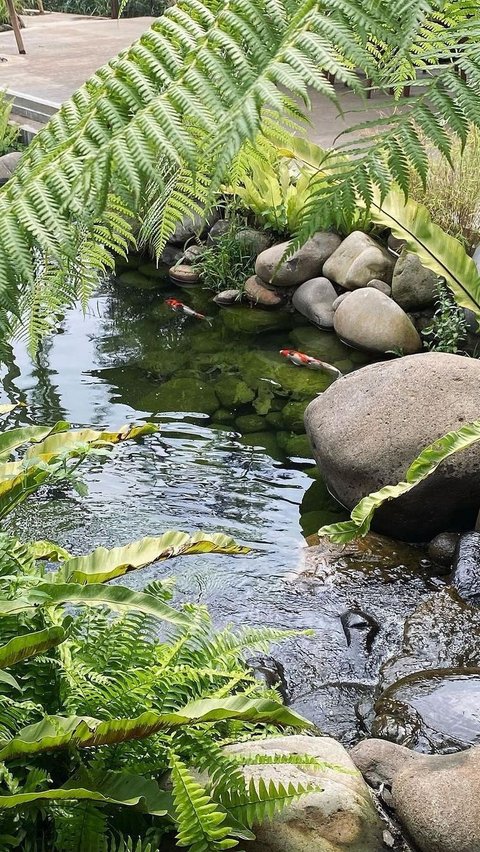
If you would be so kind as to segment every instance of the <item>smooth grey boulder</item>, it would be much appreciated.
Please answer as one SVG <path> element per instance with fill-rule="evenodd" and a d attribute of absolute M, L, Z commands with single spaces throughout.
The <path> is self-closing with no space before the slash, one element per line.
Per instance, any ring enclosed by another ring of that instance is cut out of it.
<path fill-rule="evenodd" d="M 327 329 L 333 328 L 333 317 L 334 313 L 333 306 L 337 298 L 337 292 L 329 280 L 323 277 L 317 277 L 309 280 L 300 285 L 293 295 L 292 302 L 294 307 L 303 315 L 320 328 Z"/>
<path fill-rule="evenodd" d="M 385 294 L 374 288 L 366 287 L 350 293 L 338 306 L 334 314 L 334 328 L 340 338 L 353 347 L 373 352 L 385 353 L 398 351 L 402 354 L 409 355 L 421 351 L 422 347 L 421 339 L 412 322 L 403 309 Z"/>
<path fill-rule="evenodd" d="M 272 308 L 280 306 L 284 301 L 283 295 L 270 288 L 266 287 L 261 279 L 256 276 L 251 276 L 246 280 L 244 287 L 244 295 L 247 300 L 254 304 L 267 308 Z"/>
<path fill-rule="evenodd" d="M 403 249 L 395 266 L 392 279 L 392 297 L 405 311 L 418 310 L 432 305 L 435 300 L 438 278 L 434 272 L 425 268 L 416 255 Z"/>
<path fill-rule="evenodd" d="M 351 290 L 364 287 L 373 279 L 378 279 L 387 283 L 391 282 L 395 258 L 382 246 L 366 234 L 360 231 L 356 231 L 348 235 L 328 259 L 324 266 L 323 275 L 340 285 Z"/>
<path fill-rule="evenodd" d="M 388 296 L 391 296 L 392 290 L 390 285 L 379 279 L 375 278 L 368 282 L 367 287 L 372 288 L 378 290 Z"/>
<path fill-rule="evenodd" d="M 350 293 L 348 291 L 339 295 L 335 300 L 332 306 L 333 311 L 335 312 L 339 306 Z"/>
<path fill-rule="evenodd" d="M 336 381 L 322 394 L 310 403 L 305 413 L 305 424 L 317 463 L 330 490 L 349 511 L 364 496 L 388 484 L 395 484 L 402 480 L 411 462 L 430 443 L 480 416 L 480 360 L 455 355 L 431 352 L 369 365 Z M 480 447 L 477 443 L 443 461 L 435 472 L 404 495 L 383 505 L 374 515 L 373 528 L 399 539 L 426 541 L 446 529 L 473 529 L 480 504 Z M 351 294 L 336 311 L 335 318 L 349 300 L 358 294 Z"/>
<path fill-rule="evenodd" d="M 332 768 L 290 764 L 246 765 L 243 770 L 247 779 L 282 782 L 286 787 L 290 782 L 306 784 L 318 783 L 323 791 L 308 793 L 271 818 L 253 828 L 257 839 L 248 844 L 250 852 L 380 852 L 384 849 L 382 835 L 382 824 L 373 803 L 369 789 L 342 745 L 330 737 L 313 737 L 296 735 L 242 743 L 228 747 L 226 752 L 237 755 L 309 755 L 332 766 Z"/>
<path fill-rule="evenodd" d="M 392 802 L 398 818 L 421 852 L 480 852 L 480 747 L 471 748 L 455 754 L 424 756 L 384 740 L 373 739 L 360 742 L 351 752 L 351 757 L 366 779 L 373 784 L 383 783 L 391 786 Z"/>
<path fill-rule="evenodd" d="M 259 254 L 257 258 L 255 270 L 257 275 L 268 283 L 272 283 L 279 287 L 289 287 L 301 284 L 308 280 L 321 275 L 324 263 L 341 243 L 341 239 L 338 235 L 328 232 L 318 232 L 290 257 L 286 261 L 279 263 L 289 246 L 289 242 L 285 242 L 274 245 Z"/>
<path fill-rule="evenodd" d="M 10 152 L 0 157 L 0 186 L 4 184 L 9 180 L 16 168 L 22 156 L 22 152 Z"/>

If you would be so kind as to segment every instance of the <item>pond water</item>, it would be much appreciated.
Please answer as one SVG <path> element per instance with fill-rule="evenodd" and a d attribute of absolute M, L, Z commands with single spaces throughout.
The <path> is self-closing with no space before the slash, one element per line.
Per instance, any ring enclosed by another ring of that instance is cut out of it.
<path fill-rule="evenodd" d="M 315 630 L 315 636 L 290 639 L 273 652 L 284 667 L 289 700 L 327 731 L 352 743 L 361 729 L 357 704 L 372 694 L 385 653 L 398 645 L 404 619 L 429 588 L 427 579 L 418 573 L 418 558 L 409 563 L 393 549 L 385 563 L 359 557 L 353 565 L 330 565 L 322 575 L 296 577 L 304 564 L 305 538 L 322 524 L 346 517 L 317 476 L 302 429 L 301 414 L 308 400 L 331 382 L 329 375 L 302 370 L 282 361 L 277 350 L 289 345 L 320 357 L 347 372 L 366 360 L 333 337 L 302 324 L 289 313 L 274 314 L 239 307 L 218 312 L 203 293 L 180 292 L 159 279 L 153 290 L 108 286 L 90 301 L 85 318 L 80 310 L 69 311 L 56 334 L 33 363 L 22 344 L 16 346 L 12 360 L 2 372 L 3 401 L 25 401 L 27 408 L 12 418 L 47 424 L 63 418 L 76 425 L 114 426 L 148 419 L 161 424 L 161 434 L 117 449 L 115 461 L 86 463 L 83 475 L 89 495 L 81 498 L 70 486 L 53 487 L 30 500 L 11 518 L 9 527 L 26 538 L 52 538 L 79 554 L 100 545 L 112 546 L 171 528 L 227 532 L 253 549 L 248 557 L 192 556 L 158 564 L 124 578 L 130 586 L 140 588 L 155 577 L 175 575 L 178 598 L 208 603 L 216 623 L 257 624 Z M 344 614 L 361 609 L 382 628 L 372 644 L 347 637 Z M 170 312 L 163 301 L 173 295 L 213 315 L 208 322 L 189 319 Z M 256 323 L 264 323 L 260 336 L 245 332 Z"/>

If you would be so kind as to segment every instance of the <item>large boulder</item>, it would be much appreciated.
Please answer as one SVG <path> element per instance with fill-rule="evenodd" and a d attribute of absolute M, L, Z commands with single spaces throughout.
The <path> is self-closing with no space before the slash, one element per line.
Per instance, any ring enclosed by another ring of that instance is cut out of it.
<path fill-rule="evenodd" d="M 323 329 L 328 329 L 333 328 L 333 305 L 337 297 L 337 293 L 329 280 L 323 277 L 318 277 L 309 280 L 300 285 L 293 295 L 292 301 L 295 308 L 317 326 Z"/>
<path fill-rule="evenodd" d="M 480 364 L 479 360 L 443 353 L 425 353 L 367 366 L 337 381 L 307 407 L 305 418 L 306 427 L 317 463 L 330 489 L 343 505 L 350 509 L 364 496 L 388 484 L 395 484 L 403 479 L 408 467 L 421 450 L 446 433 L 480 417 Z M 385 504 L 374 514 L 374 529 L 404 540 L 428 540 L 445 529 L 472 529 L 480 504 L 480 444 L 475 444 L 441 463 L 435 472 L 406 494 Z"/>
<path fill-rule="evenodd" d="M 230 754 L 261 755 L 272 757 L 276 755 L 308 755 L 332 766 L 319 768 L 306 764 L 302 765 L 273 763 L 262 765 L 245 765 L 244 772 L 248 779 L 280 782 L 285 785 L 318 783 L 323 791 L 308 793 L 262 824 L 254 826 L 256 840 L 248 844 L 250 852 L 379 852 L 383 851 L 382 826 L 367 786 L 345 750 L 340 744 L 331 738 L 295 735 L 237 744 L 226 749 Z"/>
<path fill-rule="evenodd" d="M 299 249 L 286 260 L 281 262 L 282 258 L 289 246 L 289 242 L 284 242 L 273 246 L 260 253 L 257 258 L 255 269 L 257 275 L 267 283 L 273 283 L 278 287 L 291 287 L 296 286 L 310 279 L 321 275 L 324 263 L 341 243 L 341 239 L 338 235 L 328 232 L 318 232 Z"/>
<path fill-rule="evenodd" d="M 471 748 L 456 754 L 433 756 L 425 756 L 412 752 L 405 748 L 382 740 L 373 739 L 361 742 L 351 752 L 352 758 L 365 777 L 373 784 L 383 783 L 391 787 L 391 797 L 397 816 L 421 852 L 480 852 L 480 747 Z"/>
<path fill-rule="evenodd" d="M 348 294 L 336 308 L 333 320 L 335 331 L 341 339 L 354 347 L 374 352 L 386 353 L 396 351 L 409 355 L 421 351 L 422 347 L 421 338 L 407 314 L 389 297 L 375 288 L 366 287 Z"/>
<path fill-rule="evenodd" d="M 277 307 L 283 303 L 284 297 L 273 289 L 267 287 L 259 277 L 255 275 L 248 278 L 245 283 L 244 288 L 244 294 L 246 299 L 252 303 L 267 308 L 272 308 Z"/>
<path fill-rule="evenodd" d="M 10 152 L 0 157 L 0 186 L 4 184 L 9 180 L 16 168 L 22 156 L 22 152 Z"/>
<path fill-rule="evenodd" d="M 438 279 L 434 272 L 425 268 L 416 255 L 403 249 L 395 266 L 392 279 L 392 297 L 405 311 L 418 310 L 433 304 L 435 299 Z"/>
<path fill-rule="evenodd" d="M 347 289 L 352 290 L 366 286 L 373 279 L 378 279 L 387 283 L 391 282 L 395 259 L 391 254 L 368 235 L 360 231 L 355 231 L 345 238 L 339 247 L 333 252 L 324 265 L 323 274 L 328 278 Z"/>

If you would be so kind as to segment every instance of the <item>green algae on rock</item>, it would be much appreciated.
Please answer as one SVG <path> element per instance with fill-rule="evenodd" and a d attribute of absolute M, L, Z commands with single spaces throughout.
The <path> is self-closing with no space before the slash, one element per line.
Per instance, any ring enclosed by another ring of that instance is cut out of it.
<path fill-rule="evenodd" d="M 121 285 L 142 290 L 154 290 L 159 288 L 159 281 L 146 276 L 137 271 L 127 271 L 122 273 L 121 273 L 117 280 Z"/>
<path fill-rule="evenodd" d="M 151 410 L 167 412 L 198 412 L 212 415 L 219 407 L 218 399 L 213 388 L 208 383 L 196 378 L 184 378 L 174 377 L 160 385 L 155 395 L 156 408 Z"/>
<path fill-rule="evenodd" d="M 305 432 L 304 423 L 304 414 L 306 406 L 305 401 L 289 401 L 282 411 L 283 427 L 293 432 L 301 434 Z"/>
<path fill-rule="evenodd" d="M 268 311 L 257 308 L 252 308 L 245 306 L 236 306 L 232 307 L 224 308 L 221 313 L 221 319 L 224 324 L 230 331 L 242 334 L 250 334 L 255 335 L 263 332 L 288 329 L 292 327 L 291 315 L 282 310 L 274 311 Z"/>
<path fill-rule="evenodd" d="M 300 368 L 282 360 L 280 355 L 276 353 L 257 350 L 244 353 L 238 360 L 239 367 L 245 381 L 251 388 L 258 390 L 264 382 L 271 383 L 272 387 L 289 394 L 295 399 L 312 399 L 315 395 L 324 391 L 332 383 L 332 376 L 321 371 L 311 370 L 304 368 Z"/>
<path fill-rule="evenodd" d="M 224 375 L 215 382 L 215 391 L 219 399 L 222 406 L 229 410 L 234 409 L 243 404 L 249 403 L 254 399 L 255 395 L 254 391 L 238 376 L 234 375 Z"/>
<path fill-rule="evenodd" d="M 236 418 L 235 422 L 240 432 L 244 433 L 255 432 L 263 432 L 265 425 L 265 419 L 256 414 L 245 414 Z"/>

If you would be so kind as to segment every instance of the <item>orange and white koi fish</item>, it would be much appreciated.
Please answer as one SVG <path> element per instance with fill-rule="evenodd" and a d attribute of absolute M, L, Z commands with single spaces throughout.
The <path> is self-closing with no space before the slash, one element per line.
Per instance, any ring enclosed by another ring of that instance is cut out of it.
<path fill-rule="evenodd" d="M 279 354 L 280 354 L 296 366 L 305 367 L 310 369 L 321 370 L 334 374 L 337 378 L 342 376 L 342 373 L 338 369 L 331 365 L 318 359 L 293 349 L 282 349 Z"/>
<path fill-rule="evenodd" d="M 170 298 L 165 300 L 165 304 L 174 311 L 178 313 L 182 313 L 187 316 L 192 317 L 199 319 L 205 320 L 209 319 L 205 315 L 200 313 L 196 311 L 192 308 L 186 305 L 181 301 L 174 298 Z"/>

